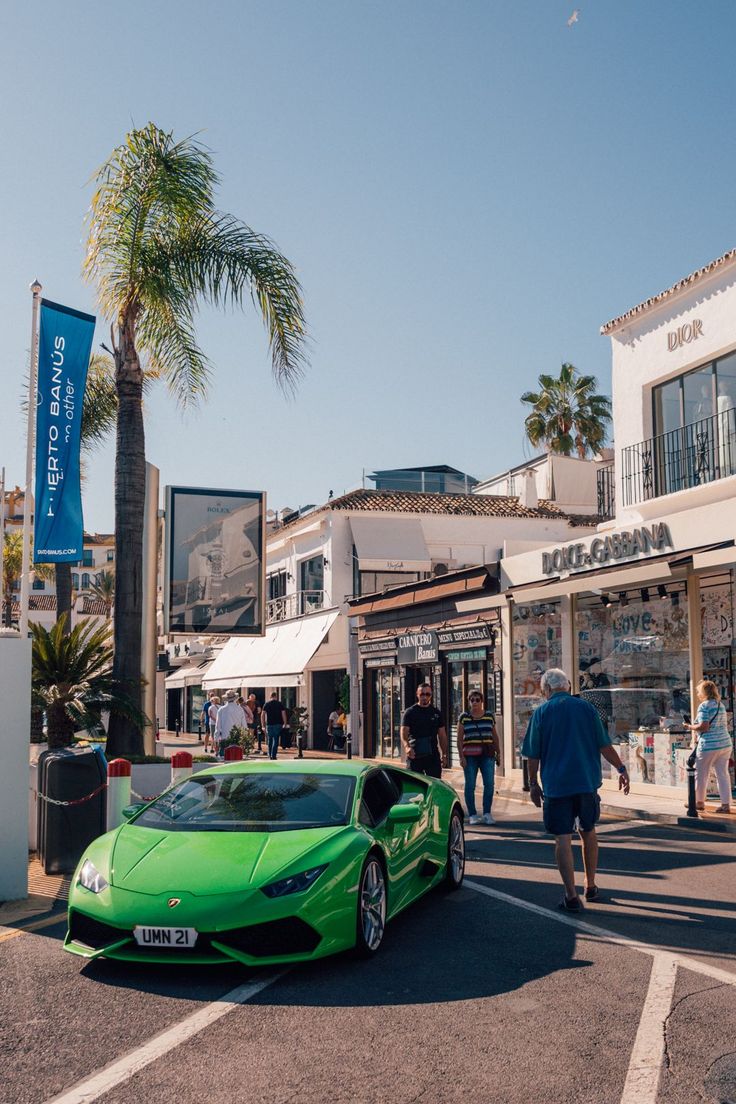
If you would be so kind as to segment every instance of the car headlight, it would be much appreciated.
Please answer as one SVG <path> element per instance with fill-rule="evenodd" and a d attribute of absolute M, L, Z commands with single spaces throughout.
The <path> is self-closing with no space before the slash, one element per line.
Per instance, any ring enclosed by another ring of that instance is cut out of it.
<path fill-rule="evenodd" d="M 98 894 L 108 887 L 108 882 L 97 870 L 93 863 L 88 859 L 83 865 L 79 873 L 78 883 L 93 893 Z"/>
<path fill-rule="evenodd" d="M 274 882 L 262 888 L 262 893 L 271 898 L 277 898 L 309 889 L 323 872 L 326 868 L 325 864 L 303 872 Z"/>

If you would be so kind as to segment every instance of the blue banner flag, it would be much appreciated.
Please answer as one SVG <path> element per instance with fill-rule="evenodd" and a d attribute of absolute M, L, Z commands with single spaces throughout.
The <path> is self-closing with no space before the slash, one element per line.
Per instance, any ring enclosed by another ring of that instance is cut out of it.
<path fill-rule="evenodd" d="M 80 445 L 83 399 L 95 325 L 94 317 L 42 299 L 40 313 L 36 434 L 35 522 L 34 531 L 34 561 L 43 563 L 81 561 L 83 553 L 83 522 L 80 481 Z"/>

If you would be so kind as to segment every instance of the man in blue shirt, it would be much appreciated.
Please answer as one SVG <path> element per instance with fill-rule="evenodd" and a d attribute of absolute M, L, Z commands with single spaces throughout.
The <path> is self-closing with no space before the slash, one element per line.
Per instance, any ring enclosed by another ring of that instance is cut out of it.
<path fill-rule="evenodd" d="M 598 858 L 598 844 L 595 826 L 600 814 L 600 801 L 597 792 L 602 783 L 601 755 L 619 771 L 619 787 L 628 795 L 630 786 L 628 772 L 614 749 L 595 708 L 587 701 L 571 696 L 569 680 L 563 670 L 551 668 L 542 675 L 540 687 L 546 701 L 535 710 L 530 719 L 522 748 L 522 756 L 527 758 L 532 802 L 538 807 L 543 806 L 544 826 L 555 838 L 555 856 L 566 893 L 559 907 L 569 912 L 581 912 L 583 907 L 576 890 L 572 840 L 576 820 L 582 841 L 586 901 L 594 901 L 599 896 L 595 880 Z M 541 766 L 543 793 L 536 779 Z"/>

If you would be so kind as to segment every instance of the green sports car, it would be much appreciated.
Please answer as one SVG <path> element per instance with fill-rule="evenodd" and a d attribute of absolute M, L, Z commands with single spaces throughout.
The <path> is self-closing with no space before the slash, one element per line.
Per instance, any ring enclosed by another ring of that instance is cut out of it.
<path fill-rule="evenodd" d="M 71 882 L 66 950 L 89 959 L 104 957 L 128 961 L 265 964 L 309 960 L 352 948 L 369 957 L 381 946 L 387 921 L 439 882 L 454 890 L 462 884 L 465 861 L 463 815 L 456 794 L 448 784 L 403 770 L 359 761 L 296 760 L 283 762 L 241 762 L 213 767 L 179 782 L 150 803 L 126 809 L 127 822 L 93 841 L 83 856 Z"/>

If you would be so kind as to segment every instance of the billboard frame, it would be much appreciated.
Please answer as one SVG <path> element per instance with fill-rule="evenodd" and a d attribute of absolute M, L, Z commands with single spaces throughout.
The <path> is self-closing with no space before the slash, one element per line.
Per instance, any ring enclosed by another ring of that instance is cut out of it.
<path fill-rule="evenodd" d="M 215 635 L 245 637 L 264 637 L 266 632 L 266 491 L 168 485 L 165 487 L 164 534 L 163 613 L 163 631 L 165 635 L 188 636 Z M 173 560 L 176 549 L 174 540 L 176 519 L 176 496 L 186 496 L 205 499 L 230 498 L 241 498 L 244 503 L 248 500 L 259 503 L 258 518 L 258 541 L 259 565 L 258 594 L 260 615 L 258 625 L 248 626 L 182 628 L 171 623 L 172 604 L 171 599 L 172 584 L 175 577 Z"/>

